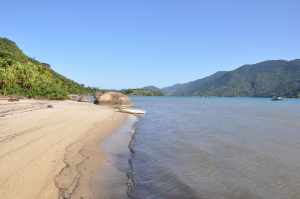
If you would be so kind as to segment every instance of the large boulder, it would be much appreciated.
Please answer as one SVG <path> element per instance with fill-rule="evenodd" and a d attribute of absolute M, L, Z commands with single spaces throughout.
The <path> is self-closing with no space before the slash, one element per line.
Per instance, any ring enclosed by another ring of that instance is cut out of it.
<path fill-rule="evenodd" d="M 102 96 L 104 93 L 103 91 L 98 91 L 95 93 L 95 97 L 96 99 Z"/>
<path fill-rule="evenodd" d="M 97 95 L 96 98 L 96 104 L 104 105 L 121 106 L 131 106 L 132 104 L 128 96 L 125 95 L 119 92 L 107 92 L 101 95 Z"/>

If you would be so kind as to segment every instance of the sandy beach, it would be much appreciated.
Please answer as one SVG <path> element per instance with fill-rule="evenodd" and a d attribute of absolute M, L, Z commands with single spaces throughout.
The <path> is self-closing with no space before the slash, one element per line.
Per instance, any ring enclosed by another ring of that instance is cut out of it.
<path fill-rule="evenodd" d="M 127 120 L 126 114 L 116 112 L 110 108 L 91 104 L 68 101 L 54 101 L 22 100 L 18 102 L 8 102 L 5 100 L 0 100 L 0 197 L 7 199 L 43 199 L 68 198 L 89 199 L 94 198 L 95 194 L 91 188 L 91 181 L 101 164 L 105 159 L 105 155 L 101 150 L 100 143 Z"/>

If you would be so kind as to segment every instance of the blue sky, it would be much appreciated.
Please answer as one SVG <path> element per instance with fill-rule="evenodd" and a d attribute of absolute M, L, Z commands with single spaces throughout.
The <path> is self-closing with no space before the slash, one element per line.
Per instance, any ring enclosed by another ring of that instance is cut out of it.
<path fill-rule="evenodd" d="M 87 0 L 83 1 L 69 0 L 34 0 L 21 1 L 12 0 L 1 2 L 0 24 L 0 35 L 14 40 L 27 54 L 51 65 L 57 71 L 75 80 L 87 85 L 105 88 L 116 88 L 139 87 L 149 85 L 155 85 L 161 87 L 192 80 L 200 78 L 220 70 L 231 70 L 243 64 L 248 64 L 270 59 L 291 59 L 300 58 L 300 0 L 294 0 L 160 0 Z"/>

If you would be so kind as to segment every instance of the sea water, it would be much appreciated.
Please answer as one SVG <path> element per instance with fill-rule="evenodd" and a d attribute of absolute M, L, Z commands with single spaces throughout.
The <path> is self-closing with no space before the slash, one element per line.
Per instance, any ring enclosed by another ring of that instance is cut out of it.
<path fill-rule="evenodd" d="M 134 137 L 130 145 L 131 151 L 127 164 L 129 164 L 127 174 L 130 183 L 127 189 L 127 197 L 131 199 L 300 199 L 300 100 L 292 99 L 281 101 L 272 101 L 266 98 L 235 98 L 171 97 L 133 97 L 135 106 L 146 110 L 147 114 L 137 122 Z"/>

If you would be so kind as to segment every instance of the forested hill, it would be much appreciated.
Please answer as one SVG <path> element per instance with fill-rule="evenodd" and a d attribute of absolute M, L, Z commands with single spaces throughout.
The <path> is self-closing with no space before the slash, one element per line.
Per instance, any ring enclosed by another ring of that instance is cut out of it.
<path fill-rule="evenodd" d="M 34 59 L 29 57 L 22 52 L 14 42 L 6 38 L 0 38 L 0 95 L 13 95 L 17 96 L 38 97 L 43 97 L 53 99 L 62 99 L 67 98 L 67 94 L 73 94 L 90 93 L 95 91 L 95 89 L 86 87 L 59 74 L 51 69 L 50 65 L 38 61 Z"/>
<path fill-rule="evenodd" d="M 188 95 L 211 96 L 245 96 L 268 97 L 273 96 L 296 97 L 300 97 L 300 59 L 290 61 L 280 60 L 276 60 L 266 61 L 251 65 L 245 65 L 240 67 L 235 70 L 226 72 L 218 72 L 205 78 L 183 84 L 179 84 L 169 87 L 163 88 L 162 91 L 167 95 Z"/>
<path fill-rule="evenodd" d="M 131 89 L 125 89 L 121 90 L 122 93 L 127 95 L 144 96 L 162 96 L 163 94 L 160 89 L 154 86 L 147 86 L 147 87 Z"/>

